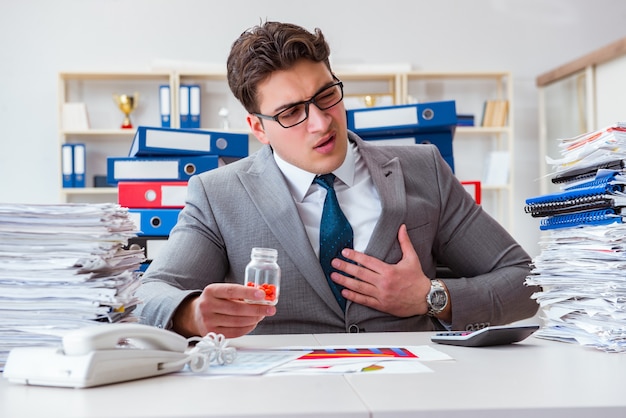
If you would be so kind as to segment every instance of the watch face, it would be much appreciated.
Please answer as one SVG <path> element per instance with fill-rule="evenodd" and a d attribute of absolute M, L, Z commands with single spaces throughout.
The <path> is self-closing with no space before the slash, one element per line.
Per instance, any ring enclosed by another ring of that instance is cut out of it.
<path fill-rule="evenodd" d="M 435 290 L 430 296 L 430 303 L 433 309 L 435 310 L 439 310 L 443 309 L 446 305 L 447 301 L 447 296 L 444 290 Z"/>

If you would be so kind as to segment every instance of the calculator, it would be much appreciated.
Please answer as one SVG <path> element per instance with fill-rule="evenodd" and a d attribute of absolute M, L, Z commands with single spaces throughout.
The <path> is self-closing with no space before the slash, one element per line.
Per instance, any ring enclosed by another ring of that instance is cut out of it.
<path fill-rule="evenodd" d="M 442 344 L 473 347 L 503 345 L 508 344 L 515 343 L 523 340 L 540 328 L 540 325 L 532 324 L 533 325 L 499 326 L 492 326 L 472 331 L 453 331 L 439 332 L 431 337 L 431 341 Z"/>

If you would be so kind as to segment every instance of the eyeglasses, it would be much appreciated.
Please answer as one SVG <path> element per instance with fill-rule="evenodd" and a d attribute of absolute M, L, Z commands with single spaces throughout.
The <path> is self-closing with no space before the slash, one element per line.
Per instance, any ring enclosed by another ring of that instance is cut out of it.
<path fill-rule="evenodd" d="M 265 115 L 258 113 L 253 113 L 253 115 L 263 119 L 273 120 L 277 122 L 284 128 L 289 128 L 302 123 L 309 117 L 309 105 L 314 104 L 319 110 L 326 110 L 338 104 L 343 98 L 343 83 L 336 78 L 337 82 L 325 88 L 317 93 L 309 100 L 297 103 L 285 109 L 273 116 Z"/>

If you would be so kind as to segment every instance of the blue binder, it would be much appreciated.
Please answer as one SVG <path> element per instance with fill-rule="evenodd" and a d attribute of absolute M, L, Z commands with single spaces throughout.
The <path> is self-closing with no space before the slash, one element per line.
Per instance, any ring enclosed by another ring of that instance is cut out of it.
<path fill-rule="evenodd" d="M 169 236 L 172 228 L 176 225 L 181 209 L 129 209 L 128 212 L 130 217 L 139 228 L 141 232 L 137 233 L 138 236 Z"/>
<path fill-rule="evenodd" d="M 196 129 L 200 128 L 201 123 L 200 119 L 201 109 L 201 92 L 200 85 L 195 84 L 189 86 L 189 128 Z"/>
<path fill-rule="evenodd" d="M 130 148 L 129 157 L 168 155 L 217 155 L 227 157 L 246 157 L 248 154 L 249 134 L 195 129 L 180 129 L 139 126 L 137 130 Z"/>
<path fill-rule="evenodd" d="M 161 126 L 167 128 L 171 127 L 171 104 L 170 85 L 161 85 L 159 90 L 160 110 Z"/>
<path fill-rule="evenodd" d="M 189 122 L 190 118 L 189 109 L 189 85 L 179 85 L 179 101 L 180 125 L 179 123 L 180 128 L 190 128 Z"/>
<path fill-rule="evenodd" d="M 367 108 L 351 109 L 346 111 L 348 128 L 363 138 L 374 136 L 380 136 L 406 134 L 413 134 L 421 132 L 432 132 L 443 131 L 454 132 L 457 124 L 457 118 L 455 101 L 435 102 Z"/>
<path fill-rule="evenodd" d="M 454 173 L 453 138 L 453 133 L 449 131 L 442 131 L 440 132 L 421 132 L 410 135 L 377 136 L 365 137 L 363 139 L 371 143 L 379 145 L 390 145 L 429 144 L 435 145 L 443 158 Z"/>
<path fill-rule="evenodd" d="M 623 217 L 614 209 L 610 208 L 606 209 L 588 211 L 575 213 L 556 215 L 542 220 L 540 224 L 540 230 L 547 230 L 585 226 L 591 226 L 608 225 L 614 223 L 623 223 Z"/>
<path fill-rule="evenodd" d="M 86 145 L 82 143 L 78 143 L 73 145 L 73 187 L 78 188 L 84 188 L 86 185 Z"/>
<path fill-rule="evenodd" d="M 146 181 L 150 180 L 157 181 L 186 181 L 194 175 L 214 169 L 219 167 L 219 161 L 218 156 L 212 155 L 206 155 L 202 156 L 180 156 L 158 157 L 107 157 L 107 182 L 111 185 L 116 185 L 120 181 Z"/>
<path fill-rule="evenodd" d="M 62 188 L 70 188 L 74 187 L 74 181 L 73 144 L 66 143 L 62 145 L 61 156 L 62 160 L 61 164 L 62 172 Z"/>

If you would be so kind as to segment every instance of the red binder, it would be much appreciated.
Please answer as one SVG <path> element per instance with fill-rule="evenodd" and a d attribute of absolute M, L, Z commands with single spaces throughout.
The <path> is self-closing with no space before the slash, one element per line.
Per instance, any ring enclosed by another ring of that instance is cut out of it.
<path fill-rule="evenodd" d="M 466 189 L 474 198 L 475 199 L 477 204 L 481 204 L 481 182 L 479 181 L 461 181 L 461 183 Z"/>
<path fill-rule="evenodd" d="M 118 182 L 118 202 L 121 206 L 131 208 L 182 208 L 185 204 L 187 189 L 187 182 L 135 181 Z"/>

